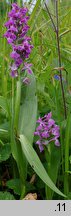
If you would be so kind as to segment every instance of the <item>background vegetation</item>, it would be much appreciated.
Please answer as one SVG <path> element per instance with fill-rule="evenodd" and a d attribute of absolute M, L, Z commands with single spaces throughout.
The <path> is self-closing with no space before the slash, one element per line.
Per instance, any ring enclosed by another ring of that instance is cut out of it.
<path fill-rule="evenodd" d="M 57 149 L 52 147 L 51 154 L 51 162 L 50 167 L 46 167 L 49 161 L 49 157 L 43 153 L 41 154 L 35 144 L 36 139 L 34 137 L 34 147 L 49 175 L 53 181 L 61 191 L 67 195 L 69 200 L 71 197 L 71 187 L 70 183 L 71 179 L 70 175 L 71 159 L 71 136 L 70 132 L 71 118 L 71 60 L 71 0 L 65 1 L 66 0 L 59 1 L 59 33 L 61 56 L 62 74 L 64 90 L 65 92 L 66 107 L 68 115 L 67 119 L 64 118 L 64 112 L 60 80 L 54 78 L 58 75 L 59 77 L 58 62 L 58 53 L 56 36 L 49 16 L 43 1 L 37 0 L 32 11 L 30 9 L 34 2 L 30 0 L 24 3 L 29 9 L 30 18 L 29 22 L 30 28 L 29 33 L 32 38 L 32 42 L 34 46 L 30 58 L 30 62 L 32 62 L 33 66 L 32 68 L 36 78 L 36 91 L 38 102 L 38 112 L 37 116 L 41 115 L 42 116 L 46 113 L 52 111 L 53 118 L 55 119 L 56 123 L 60 125 L 61 137 L 61 148 L 57 150 Z M 11 149 L 9 143 L 9 139 L 7 131 L 9 128 L 8 121 L 8 116 L 5 107 L 5 102 L 1 97 L 0 106 L 0 167 L 0 182 L 1 200 L 3 195 L 5 199 L 19 199 L 21 194 L 20 182 L 19 176 L 16 179 L 12 172 L 12 163 L 15 163 L 11 157 Z M 11 79 L 9 76 L 10 54 L 10 47 L 3 36 L 5 29 L 4 24 L 7 19 L 7 14 L 10 9 L 11 11 L 11 3 L 14 2 L 9 0 L 8 3 L 4 0 L 0 0 L 0 95 L 6 99 L 6 96 L 12 96 L 11 87 Z M 25 194 L 32 192 L 36 192 L 38 196 L 38 199 L 63 199 L 63 197 L 54 193 L 46 187 L 40 178 L 36 175 L 34 183 L 30 184 L 30 180 L 34 173 L 33 169 L 28 165 L 28 174 L 26 184 L 26 190 Z M 56 26 L 55 0 L 51 0 L 46 2 Z M 22 6 L 22 0 L 13 0 Z"/>

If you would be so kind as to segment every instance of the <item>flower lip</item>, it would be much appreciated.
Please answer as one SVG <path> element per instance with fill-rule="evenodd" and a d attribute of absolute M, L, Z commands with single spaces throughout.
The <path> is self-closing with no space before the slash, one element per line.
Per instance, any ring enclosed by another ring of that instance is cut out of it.
<path fill-rule="evenodd" d="M 15 63 L 14 62 L 12 66 L 10 66 L 10 68 L 12 71 L 16 71 L 17 69 L 17 67 Z"/>
<path fill-rule="evenodd" d="M 26 85 L 30 84 L 30 79 L 27 77 L 26 76 L 23 80 L 23 83 L 27 84 Z"/>
<path fill-rule="evenodd" d="M 10 55 L 10 57 L 14 59 L 17 59 L 21 56 L 15 51 L 13 51 Z"/>
<path fill-rule="evenodd" d="M 60 143 L 58 139 L 55 140 L 55 145 L 59 147 L 60 147 Z"/>
<path fill-rule="evenodd" d="M 18 77 L 18 75 L 17 71 L 13 70 L 10 72 L 11 77 L 16 78 L 14 77 Z"/>
<path fill-rule="evenodd" d="M 16 4 L 18 3 L 12 3 L 12 8 L 18 10 L 20 9 L 18 5 Z"/>
<path fill-rule="evenodd" d="M 30 64 L 26 62 L 24 64 L 24 68 L 23 66 L 22 71 L 23 71 L 27 70 L 28 74 L 32 74 L 32 71 L 30 67 L 33 65 L 31 64 Z"/>

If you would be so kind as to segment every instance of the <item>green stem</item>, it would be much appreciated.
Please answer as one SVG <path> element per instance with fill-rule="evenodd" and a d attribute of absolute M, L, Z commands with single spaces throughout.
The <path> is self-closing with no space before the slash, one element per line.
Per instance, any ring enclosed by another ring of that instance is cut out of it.
<path fill-rule="evenodd" d="M 15 107 L 15 113 L 14 124 L 14 128 L 17 134 L 18 130 L 19 117 L 20 107 L 21 93 L 21 84 L 20 80 L 18 81 L 17 82 L 16 94 Z"/>
<path fill-rule="evenodd" d="M 25 194 L 25 185 L 22 185 L 21 189 L 21 193 L 20 200 L 22 200 L 24 198 Z"/>
<path fill-rule="evenodd" d="M 64 159 L 63 155 L 64 151 L 64 147 L 63 142 L 64 144 L 62 134 L 61 120 L 61 116 L 60 103 L 59 105 L 60 102 L 58 96 L 58 89 L 56 89 L 56 85 L 54 89 L 55 91 L 56 107 L 57 113 L 58 122 L 60 129 L 60 139 L 61 147 L 61 151 L 62 165 L 62 172 L 64 177 Z"/>
<path fill-rule="evenodd" d="M 14 134 L 14 112 L 15 114 L 14 107 L 14 100 L 15 102 L 14 97 L 14 79 L 12 77 L 12 94 L 11 107 L 11 146 L 12 156 L 13 154 L 13 147 L 14 143 L 13 145 L 15 139 Z"/>
<path fill-rule="evenodd" d="M 57 23 L 56 32 L 57 43 L 58 55 L 58 59 L 59 67 L 61 68 L 61 53 L 60 46 L 59 33 L 59 22 L 58 9 L 58 0 L 56 0 L 56 19 Z M 66 105 L 65 96 L 63 83 L 62 78 L 62 72 L 60 68 L 59 73 L 60 71 L 60 78 L 61 88 L 63 101 L 64 111 L 64 116 L 66 120 L 67 114 Z"/>
<path fill-rule="evenodd" d="M 12 95 L 11 108 L 11 142 L 12 144 L 12 140 L 14 133 L 13 127 L 14 123 L 14 79 L 12 79 Z"/>
<path fill-rule="evenodd" d="M 11 132 L 10 134 L 11 146 L 11 151 L 13 156 L 13 152 L 14 138 L 14 80 L 12 77 L 12 94 L 11 107 L 11 116 L 10 125 L 11 123 L 10 132 Z M 13 173 L 13 176 L 14 178 L 15 168 L 13 161 L 13 157 L 11 160 Z"/>
<path fill-rule="evenodd" d="M 14 117 L 14 79 L 12 79 L 12 127 L 13 129 Z"/>
<path fill-rule="evenodd" d="M 16 90 L 16 96 L 15 98 L 14 91 L 14 79 L 12 79 L 12 110 L 11 125 L 11 146 L 13 158 L 15 159 L 15 161 L 13 160 L 12 159 L 13 171 L 13 175 L 16 179 L 18 175 L 17 168 L 18 166 L 18 169 L 21 181 L 21 197 L 22 199 L 25 193 L 25 184 L 23 180 L 21 179 L 23 179 L 22 174 L 23 167 L 21 166 L 22 162 L 19 161 L 22 161 L 20 157 L 20 154 L 22 158 L 22 154 L 21 151 L 22 151 L 19 144 L 17 140 L 15 140 L 15 136 L 16 136 L 18 132 L 19 116 L 20 108 L 21 92 L 21 84 L 20 80 L 18 81 L 17 81 L 16 85 L 17 83 Z M 16 165 L 17 162 L 17 167 Z M 16 161 L 16 163 L 14 162 Z"/>
<path fill-rule="evenodd" d="M 60 45 L 59 30 L 59 23 L 58 8 L 58 0 L 55 0 L 56 8 L 56 17 L 57 27 L 55 24 L 51 14 L 46 3 L 45 4 L 46 9 L 51 20 L 52 24 L 53 25 L 56 36 L 57 42 L 58 56 L 58 61 L 60 69 L 61 67 L 61 54 Z M 61 69 L 59 70 L 60 74 L 60 78 L 61 88 L 63 101 L 64 111 L 64 116 L 66 120 L 67 115 L 66 104 L 65 95 L 63 83 L 62 78 L 62 73 Z"/>
<path fill-rule="evenodd" d="M 51 150 L 49 145 L 49 147 L 46 151 L 45 149 L 45 158 L 47 163 L 46 170 L 49 175 L 50 175 L 51 165 Z M 52 198 L 52 192 L 50 188 L 46 185 L 45 186 L 46 200 L 51 200 Z"/>
<path fill-rule="evenodd" d="M 3 58 L 2 72 L 2 94 L 5 98 L 7 94 L 7 75 L 5 73 L 5 59 Z M 3 50 L 3 54 L 5 57 L 5 40 L 4 38 Z"/>

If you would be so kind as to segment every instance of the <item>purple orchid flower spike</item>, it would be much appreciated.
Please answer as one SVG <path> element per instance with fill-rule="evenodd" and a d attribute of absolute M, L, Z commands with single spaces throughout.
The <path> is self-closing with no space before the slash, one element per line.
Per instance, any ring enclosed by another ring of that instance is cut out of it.
<path fill-rule="evenodd" d="M 47 114 L 43 117 L 41 118 L 40 116 L 39 119 L 37 121 L 38 125 L 34 134 L 34 135 L 39 137 L 39 139 L 36 143 L 39 147 L 41 153 L 44 149 L 44 147 L 53 141 L 55 145 L 55 146 L 59 147 L 60 145 L 59 139 L 60 135 L 60 131 L 59 126 L 55 124 L 55 122 L 52 118 L 52 114 L 51 112 Z"/>
<path fill-rule="evenodd" d="M 8 14 L 8 20 L 5 24 L 5 26 L 7 29 L 6 34 L 5 32 L 4 36 L 7 40 L 7 42 L 11 45 L 12 49 L 10 56 L 12 59 L 13 64 L 11 68 L 10 66 L 11 72 L 10 70 L 10 74 L 14 79 L 14 77 L 18 77 L 18 69 L 21 73 L 21 71 L 26 71 L 26 74 L 32 74 L 32 72 L 31 68 L 32 64 L 28 63 L 27 60 L 28 59 L 33 47 L 33 45 L 31 45 L 31 39 L 27 34 L 29 27 L 27 23 L 29 18 L 28 14 L 27 16 L 28 9 L 23 7 L 21 8 L 16 4 L 18 3 L 13 3 L 12 5 L 12 9 Z M 28 78 L 27 77 L 23 77 L 23 83 L 29 84 Z M 21 75 L 22 77 L 22 72 Z"/>

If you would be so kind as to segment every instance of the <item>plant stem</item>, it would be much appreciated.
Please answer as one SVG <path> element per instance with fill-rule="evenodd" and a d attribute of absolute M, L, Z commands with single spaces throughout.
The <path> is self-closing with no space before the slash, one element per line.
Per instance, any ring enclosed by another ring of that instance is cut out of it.
<path fill-rule="evenodd" d="M 61 59 L 60 46 L 59 33 L 59 26 L 58 13 L 58 0 L 56 0 L 56 13 L 57 27 L 56 27 L 53 19 L 50 12 L 46 3 L 44 3 L 49 16 L 51 20 L 52 24 L 54 28 L 55 33 L 56 33 L 57 42 L 58 52 L 58 56 L 59 66 L 61 69 Z M 62 72 L 63 71 L 59 70 L 60 74 L 60 78 L 61 88 L 63 101 L 64 111 L 64 116 L 66 120 L 67 115 L 66 108 L 66 104 L 64 90 L 62 79 Z"/>
<path fill-rule="evenodd" d="M 16 130 L 16 134 L 18 132 L 18 128 L 19 116 L 20 106 L 21 92 L 21 84 L 20 79 L 18 82 L 17 80 L 16 94 L 15 107 L 15 111 L 14 124 L 14 129 Z"/>
<path fill-rule="evenodd" d="M 50 175 L 51 165 L 51 150 L 50 145 L 46 151 L 45 149 L 45 158 L 47 163 L 46 170 L 49 175 Z M 45 186 L 46 200 L 51 200 L 52 198 L 52 192 L 50 188 L 46 185 Z"/>
<path fill-rule="evenodd" d="M 61 59 L 60 46 L 59 33 L 59 26 L 58 13 L 58 0 L 56 0 L 56 18 L 57 22 L 56 35 L 57 39 L 58 53 L 59 66 L 61 69 Z M 59 70 L 60 74 L 60 80 L 62 93 L 64 108 L 64 114 L 66 120 L 67 115 L 66 110 L 66 106 L 65 97 L 63 85 L 62 78 L 62 72 L 63 71 Z"/>
<path fill-rule="evenodd" d="M 21 189 L 22 190 L 21 193 L 20 200 L 22 200 L 24 198 L 25 194 L 25 185 L 20 185 L 22 186 Z"/>
<path fill-rule="evenodd" d="M 5 45 L 5 38 L 4 38 L 3 51 L 3 56 L 4 54 L 3 59 L 2 72 L 2 94 L 5 98 L 7 95 L 7 74 L 5 74 L 5 58 L 4 60 L 6 46 Z"/>
<path fill-rule="evenodd" d="M 44 3 L 47 11 L 50 18 L 55 32 L 56 32 L 56 27 L 52 17 L 50 12 L 46 3 Z"/>
<path fill-rule="evenodd" d="M 11 145 L 11 151 L 13 156 L 13 150 L 14 136 L 14 80 L 12 77 L 12 93 L 11 106 L 11 116 L 10 125 L 11 123 L 10 127 L 10 131 L 11 131 L 10 135 Z M 13 157 L 11 160 L 12 164 L 13 175 L 14 177 L 15 170 L 13 161 Z"/>
<path fill-rule="evenodd" d="M 12 139 L 13 135 L 12 137 L 13 133 L 12 135 L 13 131 L 14 119 L 14 79 L 12 79 L 12 95 L 11 108 L 11 142 L 12 140 Z"/>
<path fill-rule="evenodd" d="M 13 116 L 14 116 L 14 79 L 12 78 L 12 114 L 13 114 Z M 14 118 L 14 117 L 13 118 Z"/>

